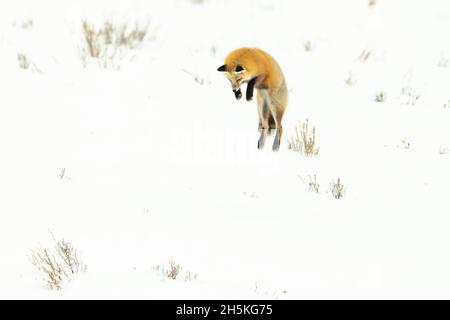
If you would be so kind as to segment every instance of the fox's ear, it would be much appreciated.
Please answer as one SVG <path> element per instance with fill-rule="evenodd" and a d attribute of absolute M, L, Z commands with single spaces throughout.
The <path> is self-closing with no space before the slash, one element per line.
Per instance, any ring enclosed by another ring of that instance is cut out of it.
<path fill-rule="evenodd" d="M 217 70 L 217 71 L 222 72 L 226 71 L 227 67 L 226 65 L 224 65 L 220 66 Z"/>
<path fill-rule="evenodd" d="M 245 70 L 241 65 L 237 65 L 235 70 L 236 72 L 240 72 Z"/>

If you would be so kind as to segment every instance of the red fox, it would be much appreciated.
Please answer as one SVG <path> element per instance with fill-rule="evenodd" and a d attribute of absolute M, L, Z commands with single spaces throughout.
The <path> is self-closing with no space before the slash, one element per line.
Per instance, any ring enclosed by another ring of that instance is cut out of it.
<path fill-rule="evenodd" d="M 274 58 L 266 52 L 257 48 L 241 48 L 233 51 L 227 55 L 224 65 L 220 66 L 217 70 L 224 73 L 229 80 L 236 99 L 240 99 L 242 95 L 240 87 L 243 83 L 247 83 L 246 96 L 247 101 L 252 100 L 255 87 L 256 89 L 256 96 L 259 119 L 258 129 L 260 130 L 260 137 L 258 141 L 258 149 L 263 149 L 266 136 L 271 133 L 271 130 L 276 129 L 276 135 L 273 143 L 272 150 L 275 151 L 279 150 L 282 133 L 282 126 L 281 121 L 288 102 L 288 95 L 286 83 L 282 70 Z"/>

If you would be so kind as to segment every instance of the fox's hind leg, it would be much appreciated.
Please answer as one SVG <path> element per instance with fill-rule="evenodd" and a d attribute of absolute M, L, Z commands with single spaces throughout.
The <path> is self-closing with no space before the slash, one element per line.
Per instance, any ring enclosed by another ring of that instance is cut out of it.
<path fill-rule="evenodd" d="M 288 96 L 287 89 L 285 81 L 284 80 L 276 92 L 272 93 L 268 99 L 270 103 L 269 105 L 271 114 L 272 114 L 275 124 L 276 131 L 276 135 L 272 147 L 273 151 L 278 151 L 280 146 L 281 139 L 283 131 L 282 124 L 282 120 L 287 104 L 288 100 Z"/>
<path fill-rule="evenodd" d="M 268 115 L 270 114 L 268 102 L 267 98 L 267 94 L 261 90 L 258 90 L 257 95 L 257 102 L 259 119 L 259 123 L 258 128 L 260 132 L 260 136 L 258 142 L 258 149 L 260 149 L 261 150 L 264 146 L 266 137 L 270 128 L 269 125 L 269 119 Z"/>
<path fill-rule="evenodd" d="M 276 128 L 276 124 L 274 118 L 274 117 L 271 112 L 268 112 L 268 119 L 269 129 L 268 133 L 270 134 L 274 133 L 273 132 Z"/>
<path fill-rule="evenodd" d="M 281 122 L 283 115 L 283 110 L 272 103 L 270 106 L 270 112 L 272 116 L 272 119 L 273 123 L 270 129 L 274 129 L 276 130 L 276 134 L 274 140 L 272 148 L 273 151 L 278 151 L 280 146 L 282 133 L 283 133 L 283 130 Z"/>

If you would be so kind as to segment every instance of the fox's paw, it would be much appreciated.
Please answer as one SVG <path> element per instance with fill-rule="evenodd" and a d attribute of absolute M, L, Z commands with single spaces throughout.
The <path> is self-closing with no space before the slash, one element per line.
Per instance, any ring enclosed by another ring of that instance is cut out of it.
<path fill-rule="evenodd" d="M 258 150 L 262 150 L 264 147 L 264 142 L 260 140 L 258 140 L 258 147 L 257 145 Z"/>
<path fill-rule="evenodd" d="M 235 94 L 235 98 L 238 100 L 242 97 L 242 93 L 240 89 L 236 90 L 233 90 L 234 94 Z"/>
<path fill-rule="evenodd" d="M 274 139 L 273 146 L 272 145 L 272 150 L 276 152 L 277 151 L 279 150 L 280 146 L 280 141 L 279 130 L 277 130 L 277 133 Z"/>
<path fill-rule="evenodd" d="M 272 149 L 275 153 L 276 152 L 279 150 L 280 146 L 280 143 L 276 138 L 273 144 Z"/>
<path fill-rule="evenodd" d="M 246 99 L 247 101 L 251 101 L 253 99 L 253 95 L 246 95 Z"/>

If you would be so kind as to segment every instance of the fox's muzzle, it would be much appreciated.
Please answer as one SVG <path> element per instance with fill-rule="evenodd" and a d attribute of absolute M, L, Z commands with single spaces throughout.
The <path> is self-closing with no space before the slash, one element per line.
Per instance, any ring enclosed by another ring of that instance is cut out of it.
<path fill-rule="evenodd" d="M 236 90 L 233 90 L 234 94 L 235 94 L 235 98 L 238 100 L 242 97 L 242 93 L 240 89 L 240 88 Z"/>

